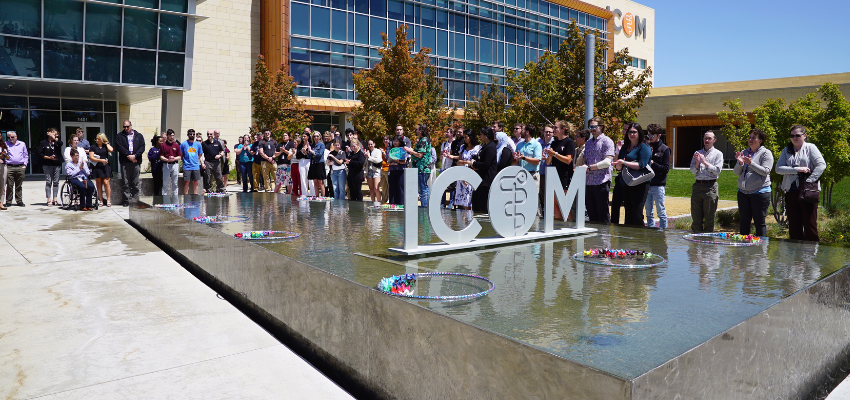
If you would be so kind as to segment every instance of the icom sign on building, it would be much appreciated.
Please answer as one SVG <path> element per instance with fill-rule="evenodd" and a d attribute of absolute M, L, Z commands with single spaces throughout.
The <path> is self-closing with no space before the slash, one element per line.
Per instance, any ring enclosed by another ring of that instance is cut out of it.
<path fill-rule="evenodd" d="M 641 37 L 645 40 L 647 37 L 647 18 L 639 16 L 638 14 L 633 14 L 630 12 L 624 12 L 616 8 L 612 10 L 614 17 L 614 28 L 615 34 L 622 32 L 626 37 Z M 611 10 L 610 6 L 606 9 Z"/>

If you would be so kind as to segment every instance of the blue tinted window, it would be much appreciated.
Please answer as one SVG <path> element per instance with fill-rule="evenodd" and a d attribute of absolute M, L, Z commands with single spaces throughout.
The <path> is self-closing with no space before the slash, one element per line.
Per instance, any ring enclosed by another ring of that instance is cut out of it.
<path fill-rule="evenodd" d="M 330 98 L 330 90 L 328 89 L 320 89 L 315 88 L 311 89 L 311 97 L 322 98 Z"/>
<path fill-rule="evenodd" d="M 292 37 L 290 42 L 292 47 L 309 48 L 309 44 L 310 44 L 308 39 L 296 38 Z"/>
<path fill-rule="evenodd" d="M 423 7 L 421 10 L 421 21 L 422 25 L 432 27 L 436 26 L 436 16 L 435 9 L 430 7 Z"/>
<path fill-rule="evenodd" d="M 94 4 L 93 3 L 86 6 L 86 42 L 93 43 L 111 45 L 121 45 L 121 8 L 117 7 Z"/>
<path fill-rule="evenodd" d="M 311 60 L 312 62 L 325 63 L 325 64 L 330 63 L 330 56 L 328 53 L 312 52 L 311 53 Z"/>
<path fill-rule="evenodd" d="M 461 59 L 465 59 L 465 40 L 464 35 L 460 34 L 454 34 L 454 45 L 453 58 Z"/>
<path fill-rule="evenodd" d="M 369 0 L 353 0 L 354 2 L 354 11 L 358 13 L 368 14 L 369 12 Z"/>
<path fill-rule="evenodd" d="M 124 28 L 124 46 L 131 47 L 156 49 L 157 27 L 157 13 L 131 9 L 125 9 Z"/>
<path fill-rule="evenodd" d="M 5 22 L 0 27 L 0 33 L 15 35 L 41 37 L 41 2 L 38 0 L 4 0 L 0 2 L 0 15 Z"/>
<path fill-rule="evenodd" d="M 432 49 L 431 54 L 434 54 L 436 50 L 436 33 L 435 29 L 431 28 L 422 28 L 421 41 L 421 46 L 426 47 Z"/>
<path fill-rule="evenodd" d="M 297 3 L 291 3 L 292 12 L 291 17 L 292 34 L 308 36 L 310 35 L 310 18 L 309 20 L 310 7 L 306 5 Z"/>
<path fill-rule="evenodd" d="M 381 33 L 387 31 L 386 24 L 386 20 L 379 18 L 375 18 L 371 18 L 370 37 L 370 44 L 374 46 L 381 46 L 383 41 Z"/>
<path fill-rule="evenodd" d="M 437 10 L 436 15 L 437 27 L 443 29 L 448 29 L 448 13 L 445 11 L 441 10 Z"/>
<path fill-rule="evenodd" d="M 493 42 L 487 39 L 480 39 L 480 61 L 484 63 L 494 63 L 492 55 L 493 54 L 492 50 Z"/>
<path fill-rule="evenodd" d="M 437 41 L 436 54 L 442 56 L 448 56 L 449 54 L 448 32 L 441 30 L 437 30 Z"/>
<path fill-rule="evenodd" d="M 293 77 L 297 85 L 305 86 L 309 85 L 309 71 L 309 65 L 295 62 L 290 63 L 290 73 Z"/>
<path fill-rule="evenodd" d="M 44 22 L 45 30 L 44 34 L 45 38 L 50 38 L 74 41 L 82 41 L 83 11 L 83 3 L 63 0 L 45 0 L 44 4 L 45 20 Z"/>
<path fill-rule="evenodd" d="M 476 43 L 476 38 L 473 36 L 466 36 L 466 60 L 477 60 Z"/>
<path fill-rule="evenodd" d="M 181 52 L 185 52 L 185 42 L 187 18 L 180 16 L 168 14 L 160 14 L 159 50 Z"/>
<path fill-rule="evenodd" d="M 188 11 L 187 0 L 161 0 L 161 4 L 160 8 L 163 10 L 179 12 L 184 12 L 184 13 Z"/>
<path fill-rule="evenodd" d="M 369 16 L 359 15 L 359 14 L 355 16 L 355 39 L 356 43 L 363 44 L 369 44 Z"/>
<path fill-rule="evenodd" d="M 156 0 L 125 0 L 125 4 L 130 5 L 148 8 L 156 8 L 157 6 L 158 1 Z"/>
<path fill-rule="evenodd" d="M 85 75 L 84 79 L 88 81 L 111 82 L 120 82 L 120 62 L 121 50 L 118 48 L 87 45 L 85 48 Z"/>
<path fill-rule="evenodd" d="M 387 17 L 387 5 L 386 0 L 370 0 L 370 12 L 372 16 Z"/>
<path fill-rule="evenodd" d="M 345 68 L 331 67 L 331 87 L 335 89 L 348 89 L 347 85 L 348 81 L 349 70 Z"/>
<path fill-rule="evenodd" d="M 312 7 L 311 12 L 311 35 L 315 37 L 326 38 L 330 38 L 330 10 L 326 8 L 316 7 Z"/>
<path fill-rule="evenodd" d="M 157 84 L 160 86 L 169 86 L 182 87 L 183 85 L 185 58 L 184 54 L 166 53 L 159 52 L 158 69 L 158 73 Z"/>
<path fill-rule="evenodd" d="M 346 35 L 347 29 L 346 27 L 347 13 L 343 11 L 333 10 L 332 13 L 332 21 L 331 23 L 332 35 L 333 40 L 346 41 Z"/>
<path fill-rule="evenodd" d="M 354 14 L 349 12 L 348 17 L 348 28 L 347 41 L 352 42 L 354 42 Z"/>
<path fill-rule="evenodd" d="M 480 36 L 484 38 L 495 38 L 495 27 L 490 21 L 482 20 L 479 25 L 480 32 Z"/>
<path fill-rule="evenodd" d="M 400 20 L 404 20 L 404 3 L 400 1 L 393 0 L 389 0 L 388 5 L 388 17 L 391 19 Z"/>
<path fill-rule="evenodd" d="M 0 75 L 31 77 L 41 77 L 41 42 L 38 40 L 0 36 L 0 46 L 2 54 L 6 55 L 6 49 L 17 49 L 17 51 L 8 53 L 8 62 L 4 62 L 0 61 Z"/>
<path fill-rule="evenodd" d="M 452 19 L 451 24 L 452 29 L 455 32 L 462 33 L 466 32 L 466 23 L 464 15 L 460 14 L 451 14 Z"/>
<path fill-rule="evenodd" d="M 82 45 L 68 43 L 44 41 L 44 77 L 55 79 L 82 80 Z"/>
<path fill-rule="evenodd" d="M 123 70 L 122 75 L 124 84 L 125 83 L 151 85 L 155 85 L 156 56 L 156 52 L 151 51 L 135 50 L 125 49 L 123 55 Z"/>
<path fill-rule="evenodd" d="M 331 7 L 335 9 L 342 10 L 346 10 L 346 0 L 331 0 Z"/>
<path fill-rule="evenodd" d="M 415 21 L 415 9 L 413 4 L 409 3 L 405 3 L 405 21 L 410 23 L 414 23 Z"/>
<path fill-rule="evenodd" d="M 310 65 L 310 82 L 311 86 L 317 87 L 330 88 L 330 67 L 326 66 L 316 65 Z"/>
<path fill-rule="evenodd" d="M 290 56 L 292 60 L 310 61 L 309 60 L 309 52 L 306 50 L 300 49 L 296 49 L 292 48 L 290 52 Z"/>
<path fill-rule="evenodd" d="M 468 34 L 473 35 L 479 35 L 479 22 L 478 18 L 470 17 L 468 19 Z"/>
<path fill-rule="evenodd" d="M 527 0 L 527 8 L 532 11 L 538 11 L 538 0 Z"/>

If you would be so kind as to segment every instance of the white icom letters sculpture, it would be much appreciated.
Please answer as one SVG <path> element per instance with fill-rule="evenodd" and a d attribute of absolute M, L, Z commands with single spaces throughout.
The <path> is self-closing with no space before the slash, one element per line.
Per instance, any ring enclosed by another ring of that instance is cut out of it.
<path fill-rule="evenodd" d="M 554 208 L 556 200 L 563 210 L 569 210 L 577 196 L 576 216 L 583 216 L 585 212 L 585 196 L 586 166 L 578 167 L 575 171 L 568 190 L 564 192 L 555 167 L 548 167 L 545 177 L 546 184 L 543 232 L 528 232 L 534 222 L 538 207 L 537 187 L 530 172 L 518 166 L 510 166 L 498 173 L 489 190 L 488 208 L 492 227 L 502 238 L 486 238 L 476 239 L 482 228 L 475 219 L 465 228 L 458 231 L 451 229 L 444 221 L 440 210 L 441 196 L 453 181 L 466 181 L 476 190 L 483 181 L 470 167 L 452 167 L 442 172 L 432 185 L 429 199 L 428 214 L 432 231 L 446 243 L 419 245 L 418 236 L 417 179 L 417 169 L 407 168 L 404 172 L 404 200 L 406 206 L 404 210 L 404 244 L 402 248 L 390 248 L 396 252 L 412 255 L 499 244 L 594 232 L 593 228 L 584 228 L 584 217 L 576 218 L 576 228 L 554 229 Z"/>

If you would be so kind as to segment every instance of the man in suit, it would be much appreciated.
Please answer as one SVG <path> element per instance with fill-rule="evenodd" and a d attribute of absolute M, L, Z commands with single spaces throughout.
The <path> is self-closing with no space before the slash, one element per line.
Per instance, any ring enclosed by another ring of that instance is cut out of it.
<path fill-rule="evenodd" d="M 125 120 L 123 123 L 123 130 L 117 135 L 115 147 L 118 153 L 118 158 L 122 176 L 124 200 L 123 206 L 128 206 L 130 199 L 139 195 L 139 183 L 140 165 L 143 158 L 142 156 L 145 150 L 145 143 L 143 135 L 133 129 L 131 121 Z"/>

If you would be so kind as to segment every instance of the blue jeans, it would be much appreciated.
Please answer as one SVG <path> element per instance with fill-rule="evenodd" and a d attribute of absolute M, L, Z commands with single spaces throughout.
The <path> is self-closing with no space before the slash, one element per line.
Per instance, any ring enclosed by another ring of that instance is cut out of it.
<path fill-rule="evenodd" d="M 431 173 L 418 173 L 418 191 L 420 199 L 420 203 L 422 207 L 428 207 L 428 200 L 430 192 L 428 183 Z"/>
<path fill-rule="evenodd" d="M 668 220 L 664 201 L 665 201 L 665 186 L 650 186 L 645 204 L 645 208 L 647 216 L 647 225 L 653 227 L 655 226 L 653 210 L 653 201 L 660 220 L 660 228 L 668 228 Z"/>
<path fill-rule="evenodd" d="M 249 192 L 249 184 L 252 191 L 254 190 L 253 177 L 252 168 L 253 170 L 253 162 L 238 162 L 239 170 L 243 187 L 243 192 Z"/>
<path fill-rule="evenodd" d="M 331 174 L 331 178 L 334 194 L 334 199 L 341 200 L 345 200 L 345 186 L 347 177 L 346 176 L 346 172 L 345 168 L 340 170 L 332 170 Z"/>

